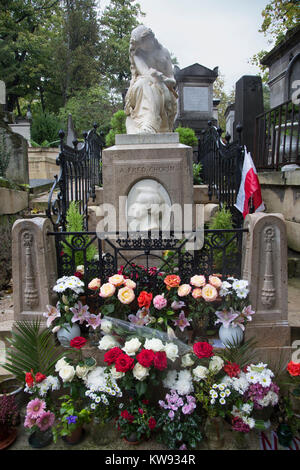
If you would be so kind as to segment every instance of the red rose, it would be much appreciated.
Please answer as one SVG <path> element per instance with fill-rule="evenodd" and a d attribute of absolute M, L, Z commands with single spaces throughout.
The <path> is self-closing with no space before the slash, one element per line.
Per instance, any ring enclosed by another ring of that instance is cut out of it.
<path fill-rule="evenodd" d="M 299 376 L 300 376 L 300 363 L 296 363 L 292 361 L 290 361 L 287 366 L 287 369 L 290 375 L 294 377 Z"/>
<path fill-rule="evenodd" d="M 151 429 L 149 430 L 153 430 L 156 426 L 156 421 L 152 416 L 148 421 L 148 427 Z"/>
<path fill-rule="evenodd" d="M 137 361 L 144 367 L 148 368 L 153 364 L 155 353 L 151 350 L 147 349 L 143 349 L 136 357 Z"/>
<path fill-rule="evenodd" d="M 80 281 L 83 277 L 83 274 L 81 272 L 77 271 L 74 273 L 74 276 L 80 279 Z"/>
<path fill-rule="evenodd" d="M 143 399 L 142 402 L 144 405 L 148 405 L 149 404 L 149 400 L 145 399 Z"/>
<path fill-rule="evenodd" d="M 84 338 L 80 336 L 76 336 L 78 337 L 74 337 L 70 342 L 70 346 L 75 348 L 79 350 L 80 349 L 86 344 L 87 340 Z"/>
<path fill-rule="evenodd" d="M 130 370 L 133 369 L 134 365 L 134 359 L 127 355 L 122 353 L 117 358 L 115 362 L 115 367 L 117 372 L 125 372 L 125 373 Z"/>
<path fill-rule="evenodd" d="M 167 357 L 165 352 L 163 351 L 161 351 L 154 354 L 154 367 L 159 370 L 161 371 L 165 369 L 167 366 Z"/>
<path fill-rule="evenodd" d="M 33 375 L 29 372 L 25 374 L 25 381 L 27 385 L 29 388 L 33 386 L 34 384 L 34 382 Z"/>
<path fill-rule="evenodd" d="M 144 413 L 143 409 L 139 408 L 138 410 L 139 414 L 143 415 Z"/>
<path fill-rule="evenodd" d="M 123 410 L 121 413 L 121 417 L 127 420 L 132 423 L 134 419 L 134 416 L 129 413 L 128 410 Z"/>
<path fill-rule="evenodd" d="M 123 352 L 119 347 L 115 347 L 111 349 L 104 354 L 104 362 L 105 362 L 109 365 L 110 365 L 114 364 L 117 358 L 120 354 L 123 354 Z"/>
<path fill-rule="evenodd" d="M 213 348 L 209 343 L 205 342 L 198 342 L 193 345 L 193 350 L 196 356 L 201 359 L 201 358 L 205 358 L 212 357 L 213 355 Z"/>
<path fill-rule="evenodd" d="M 142 291 L 139 296 L 138 299 L 138 304 L 140 308 L 144 307 L 148 309 L 149 309 L 153 297 L 152 293 L 147 293 L 146 291 Z"/>
<path fill-rule="evenodd" d="M 43 374 L 39 372 L 35 375 L 35 381 L 36 383 L 40 383 L 44 380 L 46 379 L 46 375 Z"/>
<path fill-rule="evenodd" d="M 241 371 L 241 370 L 238 364 L 234 363 L 232 363 L 228 361 L 225 365 L 224 368 L 224 370 L 228 376 L 232 378 L 233 377 L 238 377 Z"/>

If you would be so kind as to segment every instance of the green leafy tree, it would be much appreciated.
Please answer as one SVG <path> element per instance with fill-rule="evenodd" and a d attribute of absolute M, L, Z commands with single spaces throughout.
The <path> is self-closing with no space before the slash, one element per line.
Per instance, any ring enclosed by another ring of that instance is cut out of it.
<path fill-rule="evenodd" d="M 269 43 L 275 46 L 281 42 L 285 37 L 286 33 L 291 29 L 298 25 L 300 21 L 300 9 L 299 0 L 271 0 L 262 11 L 261 15 L 263 20 L 259 30 L 257 30 L 269 38 Z M 261 50 L 250 59 L 250 63 L 259 67 L 263 82 L 268 82 L 268 68 L 260 63 L 261 59 L 266 55 L 267 51 Z"/>
<path fill-rule="evenodd" d="M 115 143 L 115 135 L 118 134 L 126 134 L 126 127 L 125 123 L 126 119 L 126 115 L 124 111 L 122 110 L 118 110 L 112 117 L 110 123 L 111 128 L 109 132 L 106 137 L 106 146 L 110 147 L 114 145 Z"/>
<path fill-rule="evenodd" d="M 138 18 L 144 15 L 139 4 L 134 0 L 111 0 L 109 5 L 105 8 L 100 20 L 100 32 L 101 38 L 100 43 L 101 47 L 100 60 L 102 67 L 101 71 L 108 77 L 111 87 L 115 89 L 117 93 L 120 93 L 123 99 L 123 108 L 124 106 L 126 91 L 128 87 L 131 76 L 130 70 L 129 51 L 129 45 L 131 32 L 139 23 Z"/>
<path fill-rule="evenodd" d="M 175 130 L 179 135 L 179 140 L 181 144 L 187 145 L 193 147 L 198 144 L 197 136 L 196 138 L 195 131 L 192 129 L 187 127 L 183 127 L 179 126 Z"/>

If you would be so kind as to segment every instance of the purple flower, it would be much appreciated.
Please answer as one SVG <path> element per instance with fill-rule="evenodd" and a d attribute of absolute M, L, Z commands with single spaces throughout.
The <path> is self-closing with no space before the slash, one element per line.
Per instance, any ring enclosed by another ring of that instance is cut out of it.
<path fill-rule="evenodd" d="M 185 306 L 185 302 L 181 301 L 173 301 L 171 305 L 171 308 L 174 310 L 179 310 L 183 308 Z"/>
<path fill-rule="evenodd" d="M 80 324 L 83 324 L 89 317 L 90 316 L 89 309 L 88 305 L 82 305 L 82 304 L 79 300 L 75 307 L 71 308 L 70 310 L 73 314 L 73 316 L 71 320 L 74 323 L 78 321 L 79 321 Z"/>
<path fill-rule="evenodd" d="M 187 450 L 187 448 L 185 444 L 182 444 L 179 448 L 179 450 Z"/>
<path fill-rule="evenodd" d="M 101 323 L 101 314 L 98 314 L 97 316 L 94 314 L 90 314 L 87 318 L 86 320 L 88 325 L 91 326 L 95 330 Z"/>
<path fill-rule="evenodd" d="M 190 326 L 190 324 L 188 320 L 185 316 L 185 315 L 184 311 L 181 311 L 177 320 L 174 321 L 174 324 L 179 327 L 179 328 L 182 332 L 188 326 Z"/>
<path fill-rule="evenodd" d="M 137 311 L 136 315 L 131 314 L 129 315 L 128 316 L 128 320 L 132 323 L 139 326 L 144 326 L 150 323 L 150 318 L 147 310 L 143 308 Z"/>
<path fill-rule="evenodd" d="M 69 416 L 66 418 L 68 422 L 68 424 L 75 424 L 78 418 L 76 415 L 73 415 Z"/>
<path fill-rule="evenodd" d="M 174 418 L 175 414 L 173 410 L 171 410 L 168 414 L 169 417 L 172 421 Z"/>
<path fill-rule="evenodd" d="M 219 319 L 215 321 L 215 324 L 222 323 L 225 328 L 228 328 L 233 321 L 239 316 L 239 312 L 237 313 L 236 314 L 232 308 L 229 309 L 231 310 L 216 311 L 215 313 L 218 318 Z"/>

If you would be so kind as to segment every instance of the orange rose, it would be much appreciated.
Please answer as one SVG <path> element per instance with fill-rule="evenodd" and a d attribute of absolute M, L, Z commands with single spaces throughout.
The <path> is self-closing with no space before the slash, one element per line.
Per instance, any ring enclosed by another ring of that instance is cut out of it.
<path fill-rule="evenodd" d="M 146 291 L 142 291 L 139 296 L 138 299 L 138 304 L 140 308 L 144 307 L 148 310 L 151 304 L 152 298 L 153 297 L 152 293 L 147 293 Z"/>
<path fill-rule="evenodd" d="M 195 288 L 192 293 L 193 298 L 197 299 L 202 297 L 202 289 L 200 288 Z"/>
<path fill-rule="evenodd" d="M 287 369 L 290 375 L 295 377 L 296 376 L 300 376 L 300 363 L 296 363 L 292 361 L 290 361 L 287 366 Z"/>
<path fill-rule="evenodd" d="M 181 280 L 179 276 L 177 275 L 169 275 L 164 279 L 164 283 L 166 284 L 168 290 L 170 290 L 172 288 L 179 287 Z"/>

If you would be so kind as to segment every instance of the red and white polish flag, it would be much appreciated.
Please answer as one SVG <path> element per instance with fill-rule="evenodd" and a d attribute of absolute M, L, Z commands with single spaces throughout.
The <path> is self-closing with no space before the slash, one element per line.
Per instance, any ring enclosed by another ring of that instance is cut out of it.
<path fill-rule="evenodd" d="M 249 212 L 249 203 L 251 196 L 255 212 L 260 211 L 264 211 L 265 207 L 262 200 L 261 189 L 255 166 L 252 159 L 251 155 L 245 147 L 245 154 L 242 172 L 241 182 L 235 206 L 242 213 L 244 218 Z"/>

